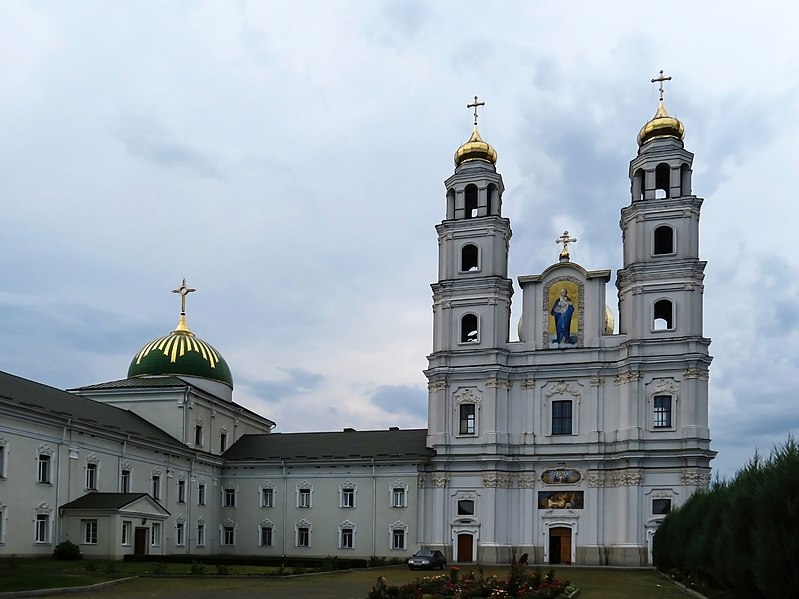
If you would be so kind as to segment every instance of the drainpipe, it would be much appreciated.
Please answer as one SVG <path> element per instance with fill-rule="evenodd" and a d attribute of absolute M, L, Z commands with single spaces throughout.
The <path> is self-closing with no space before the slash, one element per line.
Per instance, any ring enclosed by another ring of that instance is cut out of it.
<path fill-rule="evenodd" d="M 284 491 L 283 512 L 282 517 L 283 523 L 282 546 L 282 554 L 285 558 L 286 550 L 286 544 L 287 532 L 286 528 L 287 524 L 287 499 L 288 495 L 287 482 L 287 473 L 285 464 L 285 460 L 281 460 L 281 465 L 283 473 L 284 487 Z"/>
<path fill-rule="evenodd" d="M 371 458 L 373 486 L 372 513 L 372 550 L 371 555 L 376 556 L 376 529 L 377 523 L 376 519 L 377 503 L 376 496 L 377 492 L 376 487 L 376 476 L 374 458 Z"/>

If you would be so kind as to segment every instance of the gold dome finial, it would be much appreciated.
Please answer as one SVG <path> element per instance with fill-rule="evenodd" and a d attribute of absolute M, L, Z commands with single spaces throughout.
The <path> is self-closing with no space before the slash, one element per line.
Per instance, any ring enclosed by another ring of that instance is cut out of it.
<path fill-rule="evenodd" d="M 197 291 L 196 289 L 187 287 L 186 278 L 183 278 L 181 286 L 178 288 L 171 291 L 174 293 L 178 293 L 181 297 L 181 312 L 179 322 L 174 331 L 177 333 L 183 333 L 193 335 L 193 334 L 189 329 L 186 322 L 186 297 L 189 293 Z"/>
<path fill-rule="evenodd" d="M 663 82 L 672 80 L 672 76 L 665 76 L 662 69 L 658 77 L 651 79 L 652 83 L 659 82 L 659 103 L 655 116 L 642 127 L 637 137 L 638 145 L 641 146 L 651 140 L 658 138 L 675 138 L 681 141 L 684 137 L 685 129 L 683 123 L 668 114 L 665 108 L 663 96 L 664 91 Z"/>
<path fill-rule="evenodd" d="M 480 135 L 477 127 L 478 119 L 478 107 L 485 106 L 485 101 L 478 101 L 478 96 L 474 96 L 474 102 L 467 104 L 467 108 L 474 108 L 474 129 L 468 141 L 459 147 L 455 154 L 454 159 L 456 167 L 465 162 L 472 160 L 485 160 L 495 165 L 497 158 L 497 154 L 493 147 L 484 141 Z"/>
<path fill-rule="evenodd" d="M 568 246 L 569 243 L 576 243 L 578 240 L 574 237 L 569 237 L 569 232 L 566 230 L 559 238 L 555 240 L 555 244 L 562 244 L 563 246 L 560 252 L 559 257 L 560 261 L 569 261 L 570 257 Z"/>

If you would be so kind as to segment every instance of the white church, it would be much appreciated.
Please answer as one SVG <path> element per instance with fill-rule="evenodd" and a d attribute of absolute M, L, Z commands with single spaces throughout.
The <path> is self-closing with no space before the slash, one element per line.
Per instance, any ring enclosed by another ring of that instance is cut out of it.
<path fill-rule="evenodd" d="M 234 402 L 232 372 L 220 352 L 191 332 L 186 317 L 187 281 L 178 288 L 183 307 L 176 330 L 145 344 L 132 358 L 126 378 L 64 391 L 0 371 L 0 555 L 48 556 L 63 539 L 77 543 L 84 555 L 120 559 L 127 554 L 384 557 L 405 558 L 421 547 L 439 549 L 453 562 L 507 563 L 526 552 L 531 562 L 637 566 L 651 563 L 651 536 L 666 513 L 709 484 L 712 452 L 708 424 L 709 339 L 703 336 L 703 262 L 699 258 L 699 217 L 703 199 L 691 193 L 692 154 L 683 147 L 684 125 L 665 111 L 661 84 L 660 108 L 638 133 L 638 152 L 629 165 L 631 195 L 621 208 L 623 268 L 617 272 L 619 331 L 605 301 L 611 270 L 588 271 L 570 259 L 569 244 L 577 240 L 563 232 L 559 260 L 541 272 L 518 277 L 522 313 L 516 342 L 509 339 L 513 281 L 507 276 L 511 223 L 502 216 L 504 184 L 496 169 L 497 153 L 477 132 L 477 98 L 474 133 L 455 153 L 455 171 L 445 182 L 445 217 L 438 226 L 439 276 L 433 286 L 433 347 L 428 366 L 428 429 L 302 433 L 274 433 L 275 422 Z"/>

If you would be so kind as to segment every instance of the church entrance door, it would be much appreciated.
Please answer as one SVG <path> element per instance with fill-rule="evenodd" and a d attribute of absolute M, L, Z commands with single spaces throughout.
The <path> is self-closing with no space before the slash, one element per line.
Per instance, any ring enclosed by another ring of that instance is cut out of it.
<path fill-rule="evenodd" d="M 549 563 L 554 564 L 571 564 L 571 529 L 566 527 L 554 527 L 549 529 Z"/>
<path fill-rule="evenodd" d="M 144 527 L 135 527 L 134 550 L 134 555 L 143 555 L 147 554 L 147 550 L 148 528 Z"/>
<path fill-rule="evenodd" d="M 464 563 L 473 562 L 473 536 L 470 534 L 462 534 L 457 535 L 457 562 Z"/>

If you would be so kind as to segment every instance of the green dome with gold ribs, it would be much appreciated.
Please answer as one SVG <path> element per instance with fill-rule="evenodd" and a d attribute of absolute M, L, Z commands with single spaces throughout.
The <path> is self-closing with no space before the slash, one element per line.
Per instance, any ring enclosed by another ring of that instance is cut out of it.
<path fill-rule="evenodd" d="M 127 378 L 164 375 L 183 375 L 209 379 L 223 383 L 232 388 L 233 382 L 230 369 L 222 355 L 213 347 L 193 334 L 186 325 L 185 308 L 185 299 L 187 294 L 196 290 L 187 288 L 185 278 L 181 287 L 173 292 L 180 294 L 182 306 L 180 319 L 178 325 L 170 334 L 158 338 L 148 343 L 138 351 L 131 362 Z"/>

